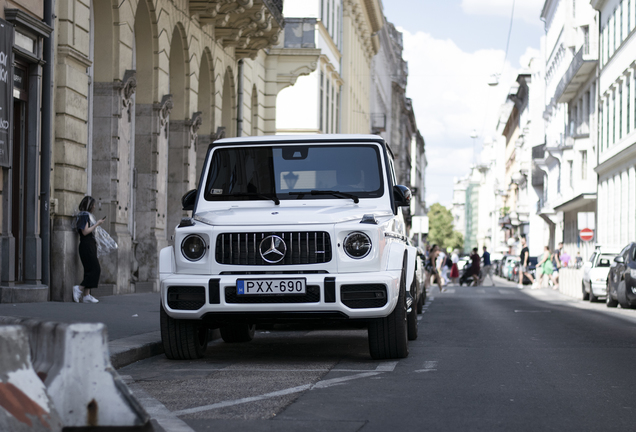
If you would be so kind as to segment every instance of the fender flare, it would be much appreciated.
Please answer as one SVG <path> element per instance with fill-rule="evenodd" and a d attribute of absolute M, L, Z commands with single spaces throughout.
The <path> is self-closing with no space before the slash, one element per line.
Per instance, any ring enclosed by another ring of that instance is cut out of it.
<path fill-rule="evenodd" d="M 390 244 L 389 257 L 387 266 L 387 270 L 401 270 L 404 264 L 404 260 L 406 257 L 406 288 L 408 292 L 415 277 L 417 253 L 417 249 L 415 247 L 407 245 L 403 243 L 394 242 Z"/>

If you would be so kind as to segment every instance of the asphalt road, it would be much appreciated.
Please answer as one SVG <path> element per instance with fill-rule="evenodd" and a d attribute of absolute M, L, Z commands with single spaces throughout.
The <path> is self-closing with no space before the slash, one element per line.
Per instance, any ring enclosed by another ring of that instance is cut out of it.
<path fill-rule="evenodd" d="M 298 327 L 277 327 L 268 331 L 259 330 L 253 342 L 242 344 L 211 343 L 204 359 L 197 361 L 168 361 L 162 354 L 118 370 L 159 425 L 166 431 L 391 431 L 414 430 L 449 431 L 622 431 L 635 429 L 636 395 L 636 310 L 609 310 L 604 305 L 572 300 L 550 290 L 519 290 L 499 280 L 497 287 L 452 287 L 443 294 L 434 289 L 419 323 L 419 339 L 409 343 L 410 357 L 399 361 L 377 362 L 369 359 L 366 330 L 338 328 L 313 329 Z"/>

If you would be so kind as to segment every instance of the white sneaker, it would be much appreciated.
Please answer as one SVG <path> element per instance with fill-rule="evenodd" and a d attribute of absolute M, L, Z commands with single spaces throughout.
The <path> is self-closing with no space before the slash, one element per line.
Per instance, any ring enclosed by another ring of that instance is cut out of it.
<path fill-rule="evenodd" d="M 519 289 L 523 289 L 524 287 L 524 285 L 522 284 L 518 284 L 515 286 Z"/>
<path fill-rule="evenodd" d="M 89 294 L 87 295 L 85 295 L 82 300 L 83 303 L 98 303 L 99 301 L 91 295 Z"/>
<path fill-rule="evenodd" d="M 80 302 L 80 299 L 82 295 L 82 291 L 79 286 L 75 285 L 77 286 L 73 286 L 73 298 L 74 302 Z"/>

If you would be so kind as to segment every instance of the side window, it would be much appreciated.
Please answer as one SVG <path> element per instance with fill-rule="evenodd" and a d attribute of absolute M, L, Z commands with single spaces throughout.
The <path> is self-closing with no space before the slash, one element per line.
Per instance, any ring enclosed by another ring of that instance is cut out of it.
<path fill-rule="evenodd" d="M 635 262 L 636 260 L 636 244 L 634 244 L 632 248 L 631 259 L 632 262 Z"/>
<path fill-rule="evenodd" d="M 596 257 L 596 253 L 594 252 L 590 258 L 589 261 L 590 263 L 594 264 L 595 259 Z"/>

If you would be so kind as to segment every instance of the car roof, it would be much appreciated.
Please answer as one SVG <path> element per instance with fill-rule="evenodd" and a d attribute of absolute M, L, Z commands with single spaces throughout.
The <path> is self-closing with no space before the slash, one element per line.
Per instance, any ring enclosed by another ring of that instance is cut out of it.
<path fill-rule="evenodd" d="M 342 143 L 374 143 L 379 144 L 390 153 L 391 157 L 395 157 L 390 146 L 389 147 L 382 136 L 370 134 L 305 134 L 301 135 L 280 135 L 252 136 L 228 138 L 219 139 L 213 142 L 209 145 L 209 149 L 219 146 L 261 145 L 284 144 L 319 144 Z"/>

